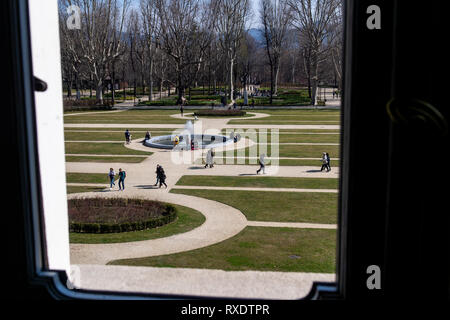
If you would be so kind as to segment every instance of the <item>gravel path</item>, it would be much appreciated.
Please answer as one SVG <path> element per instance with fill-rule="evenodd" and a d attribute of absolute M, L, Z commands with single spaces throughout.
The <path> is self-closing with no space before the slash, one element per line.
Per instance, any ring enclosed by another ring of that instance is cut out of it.
<path fill-rule="evenodd" d="M 79 287 L 90 290 L 99 290 L 143 293 L 175 294 L 182 295 L 207 296 L 234 298 L 259 299 L 298 299 L 308 295 L 314 281 L 329 282 L 335 282 L 335 274 L 315 273 L 285 272 L 239 271 L 228 271 L 209 269 L 167 268 L 116 266 L 84 265 L 76 265 L 71 268 L 76 271 Z"/>
<path fill-rule="evenodd" d="M 71 262 L 77 264 L 105 264 L 112 260 L 121 259 L 155 256 L 176 253 L 205 247 L 225 240 L 237 234 L 246 227 L 247 221 L 244 215 L 238 210 L 234 208 L 218 202 L 191 196 L 167 193 L 163 190 L 151 190 L 154 192 L 149 192 L 145 189 L 152 189 L 152 186 L 146 186 L 139 190 L 133 189 L 125 192 L 115 193 L 113 197 L 137 197 L 145 199 L 162 201 L 180 205 L 184 205 L 199 211 L 206 217 L 206 221 L 199 227 L 187 232 L 163 238 L 149 240 L 124 243 L 104 244 L 71 244 Z M 100 193 L 85 193 L 80 196 L 98 196 Z M 107 197 L 111 197 L 111 193 L 102 193 L 101 196 Z M 81 195 L 69 195 L 69 199 L 78 197 Z"/>

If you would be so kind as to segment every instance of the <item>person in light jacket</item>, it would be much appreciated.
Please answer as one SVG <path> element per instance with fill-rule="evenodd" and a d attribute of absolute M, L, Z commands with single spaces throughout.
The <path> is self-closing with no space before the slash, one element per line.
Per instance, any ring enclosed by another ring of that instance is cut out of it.
<path fill-rule="evenodd" d="M 215 153 L 213 149 L 209 149 L 207 153 L 206 160 L 205 168 L 207 168 L 209 166 L 211 169 L 214 165 L 214 159 Z"/>
<path fill-rule="evenodd" d="M 265 154 L 263 154 L 265 153 L 261 154 L 258 162 L 259 162 L 260 167 L 257 171 L 257 175 L 262 169 L 263 174 L 265 174 Z"/>
<path fill-rule="evenodd" d="M 115 172 L 113 168 L 110 168 L 110 170 L 108 174 L 108 176 L 110 180 L 110 190 L 112 189 L 113 185 L 115 186 L 114 180 L 115 178 Z"/>

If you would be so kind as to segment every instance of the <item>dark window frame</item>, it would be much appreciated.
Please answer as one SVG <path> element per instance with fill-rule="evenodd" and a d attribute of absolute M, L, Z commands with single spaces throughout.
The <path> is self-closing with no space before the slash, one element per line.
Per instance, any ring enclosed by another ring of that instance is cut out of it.
<path fill-rule="evenodd" d="M 400 237 L 396 232 L 401 232 L 401 226 L 395 214 L 399 207 L 398 198 L 399 187 L 391 182 L 408 176 L 394 172 L 397 156 L 394 151 L 401 148 L 406 138 L 403 129 L 386 111 L 385 105 L 402 92 L 395 84 L 407 79 L 399 61 L 406 58 L 396 56 L 397 51 L 409 45 L 397 41 L 404 31 L 392 22 L 405 19 L 408 14 L 419 16 L 423 13 L 409 1 L 410 8 L 401 7 L 399 0 L 389 1 L 345 0 L 344 65 L 344 96 L 342 104 L 341 133 L 340 200 L 339 207 L 336 272 L 337 278 L 336 283 L 315 283 L 310 293 L 303 299 L 351 299 L 380 298 L 387 295 L 395 296 L 394 290 L 400 288 L 395 282 L 398 276 L 413 277 L 415 272 L 408 270 L 404 271 L 398 268 L 399 261 L 393 248 L 399 248 L 401 244 Z M 210 298 L 214 297 L 160 295 L 79 290 L 69 290 L 65 285 L 67 277 L 64 271 L 48 270 L 46 259 L 37 149 L 31 55 L 27 0 L 6 0 L 1 2 L 3 23 L 7 27 L 2 30 L 10 55 L 7 67 L 13 80 L 7 84 L 9 103 L 10 121 L 7 125 L 11 134 L 10 147 L 15 157 L 10 172 L 15 183 L 12 187 L 11 200 L 16 201 L 20 214 L 5 217 L 15 227 L 18 261 L 26 267 L 17 271 L 19 276 L 13 278 L 18 296 L 35 287 L 41 295 L 47 294 L 54 299 L 160 299 Z M 369 31 L 365 26 L 367 7 L 373 3 L 382 7 L 382 29 Z M 365 281 L 367 277 L 366 269 L 371 263 L 382 267 L 382 290 L 368 290 Z M 359 172 L 365 167 L 361 164 L 360 155 L 372 151 L 377 154 L 376 160 L 369 159 L 367 165 L 374 165 L 369 186 Z M 430 284 L 422 284 L 425 294 L 435 289 L 448 295 L 448 261 L 438 269 L 447 275 L 447 282 L 443 284 L 437 281 Z M 424 17 L 429 19 L 444 11 L 438 4 Z M 445 196 L 445 184 L 437 183 L 435 188 L 440 196 Z M 365 118 L 367 112 L 361 106 L 372 111 L 370 121 L 364 124 L 357 121 Z M 414 286 L 402 281 L 404 295 L 410 289 L 414 293 Z M 434 208 L 444 203 L 440 198 L 428 196 L 435 201 Z M 448 117 L 448 110 L 441 110 L 444 123 Z M 439 16 L 436 26 L 443 26 L 443 16 Z M 448 135 L 436 141 L 448 143 Z M 432 230 L 424 230 L 424 235 L 433 236 Z M 437 249 L 448 249 L 448 244 L 441 244 Z M 364 145 L 365 140 L 374 144 L 370 148 Z M 440 100 L 435 98 L 434 104 L 439 105 Z M 438 83 L 431 81 L 433 85 L 442 88 Z M 428 75 L 422 69 L 420 75 Z M 447 239 L 443 236 L 434 239 Z M 27 294 L 33 297 L 35 292 Z M 447 230 L 441 226 L 439 230 Z"/>

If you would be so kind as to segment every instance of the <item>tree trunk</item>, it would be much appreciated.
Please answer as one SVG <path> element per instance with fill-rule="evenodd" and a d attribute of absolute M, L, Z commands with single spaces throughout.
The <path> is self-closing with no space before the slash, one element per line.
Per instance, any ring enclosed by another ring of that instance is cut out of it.
<path fill-rule="evenodd" d="M 272 106 L 273 101 L 274 85 L 274 67 L 271 63 L 270 68 L 270 82 L 271 86 L 270 91 L 270 102 L 269 102 Z"/>
<path fill-rule="evenodd" d="M 90 74 L 89 84 L 90 94 L 90 98 L 94 97 L 93 96 L 93 91 L 92 89 L 93 85 L 92 74 Z"/>
<path fill-rule="evenodd" d="M 149 82 L 149 101 L 153 101 L 153 69 L 153 63 L 154 62 L 150 61 Z"/>
<path fill-rule="evenodd" d="M 278 93 L 278 84 L 279 72 L 280 68 L 279 63 L 277 63 L 275 71 L 274 86 L 274 95 L 277 95 Z"/>
<path fill-rule="evenodd" d="M 115 71 L 114 62 L 112 67 L 111 84 L 111 94 L 112 102 L 112 106 L 114 106 L 115 102 Z"/>
<path fill-rule="evenodd" d="M 230 79 L 230 83 L 229 81 L 230 87 L 230 97 L 231 103 L 234 103 L 234 90 L 233 75 L 233 71 L 234 59 L 230 59 L 230 75 L 229 73 Z"/>
<path fill-rule="evenodd" d="M 126 93 L 125 78 L 125 67 L 122 72 L 122 77 L 123 93 L 123 99 L 125 103 L 126 100 Z"/>
<path fill-rule="evenodd" d="M 312 84 L 311 99 L 311 103 L 313 106 L 316 105 L 316 98 L 318 83 L 318 66 L 317 62 L 313 62 L 313 67 L 314 75 L 312 78 Z"/>
<path fill-rule="evenodd" d="M 181 104 L 182 103 L 183 91 L 184 89 L 182 85 L 182 81 L 180 72 L 178 72 L 178 82 L 177 87 L 178 95 L 177 104 Z"/>
<path fill-rule="evenodd" d="M 101 82 L 100 80 L 97 84 L 96 93 L 96 97 L 97 103 L 98 101 L 101 105 L 103 102 L 103 87 Z"/>
<path fill-rule="evenodd" d="M 81 98 L 79 84 L 78 76 L 76 74 L 75 78 L 75 82 L 76 96 L 76 100 L 80 100 Z"/>
<path fill-rule="evenodd" d="M 72 95 L 72 90 L 71 92 L 72 88 L 71 90 L 72 86 L 72 81 L 67 81 L 67 96 L 69 99 Z"/>

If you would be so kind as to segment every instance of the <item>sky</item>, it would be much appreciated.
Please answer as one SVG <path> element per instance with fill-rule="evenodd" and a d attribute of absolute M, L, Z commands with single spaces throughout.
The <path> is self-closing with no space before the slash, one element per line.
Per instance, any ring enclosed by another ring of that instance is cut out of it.
<path fill-rule="evenodd" d="M 251 17 L 248 24 L 247 28 L 258 28 L 260 25 L 259 20 L 258 22 L 259 17 L 259 13 L 260 1 L 262 0 L 248 0 L 250 1 L 251 13 Z M 139 7 L 139 0 L 131 0 L 131 6 L 137 8 Z"/>

